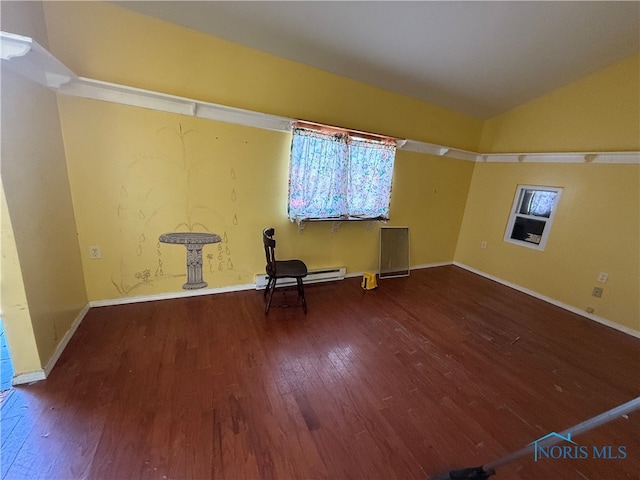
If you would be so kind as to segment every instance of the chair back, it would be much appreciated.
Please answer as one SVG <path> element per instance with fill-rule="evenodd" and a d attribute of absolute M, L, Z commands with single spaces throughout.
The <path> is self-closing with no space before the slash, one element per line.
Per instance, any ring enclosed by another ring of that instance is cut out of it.
<path fill-rule="evenodd" d="M 273 237 L 275 232 L 273 227 L 263 230 L 263 241 L 265 252 L 266 262 L 266 273 L 270 276 L 274 276 L 276 272 L 276 268 L 275 251 L 276 242 Z"/>

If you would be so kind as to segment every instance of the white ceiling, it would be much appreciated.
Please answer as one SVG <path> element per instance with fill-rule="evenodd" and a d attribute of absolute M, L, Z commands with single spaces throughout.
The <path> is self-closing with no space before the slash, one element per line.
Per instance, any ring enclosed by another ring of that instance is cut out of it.
<path fill-rule="evenodd" d="M 293 1 L 125 1 L 116 3 L 124 7 L 276 55 L 478 117 L 485 118 L 507 110 L 640 51 L 640 2 L 582 1 L 559 2 L 415 1 Z"/>

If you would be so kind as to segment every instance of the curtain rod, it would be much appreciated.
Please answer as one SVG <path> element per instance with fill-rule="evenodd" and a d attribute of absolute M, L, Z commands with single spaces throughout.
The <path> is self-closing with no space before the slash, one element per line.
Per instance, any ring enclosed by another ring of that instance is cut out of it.
<path fill-rule="evenodd" d="M 293 128 L 302 128 L 331 133 L 343 133 L 362 138 L 389 143 L 397 144 L 401 139 L 396 138 L 385 135 L 378 134 L 329 125 L 303 120 L 298 120 L 292 124 Z"/>

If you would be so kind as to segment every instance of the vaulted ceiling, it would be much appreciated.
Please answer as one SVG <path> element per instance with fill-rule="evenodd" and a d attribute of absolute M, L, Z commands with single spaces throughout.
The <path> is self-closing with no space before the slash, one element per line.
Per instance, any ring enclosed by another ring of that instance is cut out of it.
<path fill-rule="evenodd" d="M 287 1 L 126 1 L 115 3 L 130 9 L 269 53 L 478 117 L 484 118 L 503 112 L 640 51 L 640 2 L 522 1 L 505 2 L 465 1 L 416 2 L 390 1 Z"/>

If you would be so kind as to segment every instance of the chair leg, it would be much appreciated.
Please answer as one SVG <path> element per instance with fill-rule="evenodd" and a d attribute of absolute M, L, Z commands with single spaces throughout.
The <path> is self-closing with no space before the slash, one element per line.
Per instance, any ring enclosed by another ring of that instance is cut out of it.
<path fill-rule="evenodd" d="M 270 287 L 273 280 L 273 278 L 271 277 L 266 277 L 268 278 L 268 282 L 266 287 L 263 293 L 264 297 L 266 297 L 268 292 L 269 292 Z"/>
<path fill-rule="evenodd" d="M 269 310 L 271 305 L 272 299 L 275 289 L 277 279 L 273 278 L 271 283 L 271 287 L 267 304 L 265 307 L 265 315 L 268 315 Z"/>
<path fill-rule="evenodd" d="M 303 310 L 306 315 L 307 312 L 307 308 L 306 301 L 304 293 L 304 288 L 303 283 L 301 278 L 297 278 L 296 280 L 297 280 L 298 293 L 301 298 Z"/>

